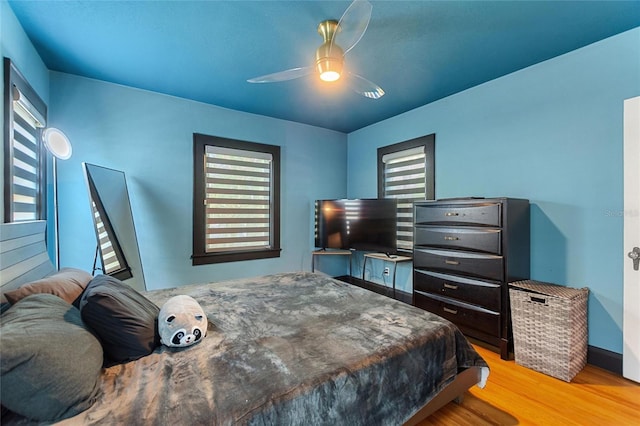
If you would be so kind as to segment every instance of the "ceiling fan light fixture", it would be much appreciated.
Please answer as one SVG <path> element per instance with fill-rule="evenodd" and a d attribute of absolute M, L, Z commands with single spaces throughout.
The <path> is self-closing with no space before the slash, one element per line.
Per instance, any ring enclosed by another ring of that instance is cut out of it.
<path fill-rule="evenodd" d="M 332 82 L 336 81 L 340 78 L 340 74 L 338 72 L 332 71 L 326 71 L 320 75 L 321 80 L 322 80 L 326 82 Z"/>
<path fill-rule="evenodd" d="M 321 80 L 328 82 L 332 82 L 337 81 L 341 77 L 343 66 L 342 60 L 334 58 L 322 58 L 317 61 L 316 66 Z"/>

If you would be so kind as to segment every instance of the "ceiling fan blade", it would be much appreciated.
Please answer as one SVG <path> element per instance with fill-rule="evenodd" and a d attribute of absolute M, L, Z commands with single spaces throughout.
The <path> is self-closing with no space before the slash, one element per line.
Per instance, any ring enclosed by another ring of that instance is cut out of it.
<path fill-rule="evenodd" d="M 249 79 L 247 81 L 250 83 L 269 83 L 285 81 L 294 79 L 306 76 L 314 73 L 315 69 L 312 65 L 307 67 L 302 67 L 290 69 L 266 75 Z"/>
<path fill-rule="evenodd" d="M 385 92 L 381 87 L 374 83 L 357 74 L 349 73 L 349 79 L 348 83 L 352 90 L 361 95 L 371 99 L 378 99 L 384 96 Z"/>
<path fill-rule="evenodd" d="M 343 49 L 344 54 L 350 51 L 360 40 L 364 34 L 369 24 L 372 12 L 372 6 L 370 2 L 366 0 L 354 0 L 344 13 L 340 19 L 338 25 L 339 30 L 334 33 L 331 45 L 335 44 L 339 46 Z"/>

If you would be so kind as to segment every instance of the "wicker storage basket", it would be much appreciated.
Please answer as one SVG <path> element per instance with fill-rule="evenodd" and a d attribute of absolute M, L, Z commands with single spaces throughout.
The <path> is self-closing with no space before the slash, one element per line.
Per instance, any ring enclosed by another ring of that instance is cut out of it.
<path fill-rule="evenodd" d="M 510 283 L 510 297 L 514 344 L 515 362 L 521 365 L 565 381 L 570 382 L 586 364 L 587 346 L 587 304 L 588 288 L 577 289 L 536 281 L 526 280 Z"/>

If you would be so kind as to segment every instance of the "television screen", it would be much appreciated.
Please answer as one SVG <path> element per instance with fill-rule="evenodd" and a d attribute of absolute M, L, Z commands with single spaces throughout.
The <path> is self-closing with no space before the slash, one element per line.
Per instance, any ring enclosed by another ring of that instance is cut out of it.
<path fill-rule="evenodd" d="M 342 199 L 340 200 L 317 200 L 315 208 L 315 224 L 316 228 L 315 241 L 316 247 L 321 248 L 347 249 L 379 252 L 393 255 L 397 249 L 397 201 L 393 199 Z"/>

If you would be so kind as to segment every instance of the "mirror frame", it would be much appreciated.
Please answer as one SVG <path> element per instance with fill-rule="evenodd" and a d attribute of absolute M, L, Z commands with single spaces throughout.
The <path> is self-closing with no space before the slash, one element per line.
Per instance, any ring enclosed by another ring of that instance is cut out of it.
<path fill-rule="evenodd" d="M 93 273 L 100 268 L 105 275 L 109 275 L 123 281 L 133 280 L 132 286 L 138 290 L 146 290 L 146 286 L 142 266 L 128 190 L 125 172 L 83 162 L 82 164 L 89 195 L 89 201 L 92 214 L 92 221 L 96 239 L 96 254 L 94 258 Z M 119 265 L 117 269 L 109 272 L 105 272 L 105 258 L 101 243 L 110 242 Z M 101 181 L 110 180 L 116 190 L 115 192 Z M 99 256 L 102 268 L 96 267 Z M 100 222 L 104 226 L 104 231 L 99 228 Z M 103 176 L 97 176 L 98 171 Z M 106 236 L 100 237 L 104 232 Z M 117 181 L 121 179 L 122 183 Z"/>

